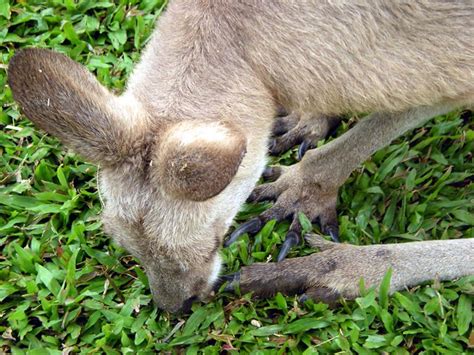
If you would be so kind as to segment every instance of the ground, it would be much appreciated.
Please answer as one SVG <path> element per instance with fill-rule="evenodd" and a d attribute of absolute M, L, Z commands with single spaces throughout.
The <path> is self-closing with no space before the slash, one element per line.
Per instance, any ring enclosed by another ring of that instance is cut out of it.
<path fill-rule="evenodd" d="M 395 294 L 387 300 L 369 289 L 362 297 L 333 309 L 322 303 L 299 303 L 295 297 L 278 296 L 267 300 L 254 300 L 248 295 L 238 296 L 222 292 L 211 302 L 194 304 L 191 315 L 177 317 L 158 310 L 153 306 L 145 275 L 136 261 L 103 234 L 99 217 L 101 206 L 96 189 L 96 168 L 64 150 L 57 140 L 36 129 L 18 110 L 6 82 L 6 69 L 9 59 L 20 47 L 35 46 L 55 49 L 86 65 L 110 89 L 120 92 L 164 5 L 164 0 L 75 1 L 71 0 L 0 0 L 0 98 L 2 105 L 0 122 L 0 352 L 37 354 L 98 353 L 144 353 L 160 351 L 195 353 L 245 352 L 262 353 L 376 353 L 468 353 L 474 345 L 472 306 L 474 291 L 474 276 L 446 283 L 433 282 Z M 378 152 L 351 176 L 340 192 L 338 204 L 342 243 L 365 244 L 474 237 L 474 191 L 473 176 L 474 126 L 472 113 L 459 111 L 435 119 Z M 226 272 L 236 271 L 242 265 L 275 258 L 289 224 L 269 222 L 256 237 L 245 236 L 222 253 Z M 236 220 L 236 225 L 260 213 L 269 204 L 245 205 Z M 295 148 L 274 159 L 273 163 L 292 164 L 296 155 Z M 340 135 L 362 117 L 348 116 L 336 133 Z M 289 257 L 305 255 L 315 251 L 301 245 Z"/>

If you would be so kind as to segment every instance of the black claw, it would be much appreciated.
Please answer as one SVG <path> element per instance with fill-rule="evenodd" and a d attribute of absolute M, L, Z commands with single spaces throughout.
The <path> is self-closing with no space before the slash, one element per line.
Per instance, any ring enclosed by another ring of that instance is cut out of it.
<path fill-rule="evenodd" d="M 304 294 L 302 294 L 299 298 L 299 302 L 302 303 L 303 303 L 310 299 L 310 297 L 308 295 Z"/>
<path fill-rule="evenodd" d="M 312 144 L 313 143 L 309 140 L 304 140 L 300 145 L 298 149 L 297 156 L 297 160 L 300 161 L 303 157 L 307 151 L 307 150 L 311 148 Z"/>
<path fill-rule="evenodd" d="M 234 274 L 222 275 L 216 280 L 213 286 L 213 290 L 214 292 L 218 292 L 221 287 L 224 283 L 229 282 L 229 283 L 233 281 L 235 276 L 235 272 Z"/>
<path fill-rule="evenodd" d="M 272 153 L 275 148 L 277 143 L 276 139 L 271 139 L 268 144 L 268 150 Z"/>
<path fill-rule="evenodd" d="M 249 196 L 246 200 L 247 203 L 251 203 L 256 201 L 257 199 L 257 194 L 254 189 L 254 191 L 253 190 Z"/>
<path fill-rule="evenodd" d="M 241 225 L 235 230 L 234 231 L 224 243 L 224 247 L 228 247 L 229 246 L 233 243 L 242 235 L 246 233 L 254 234 L 258 232 L 261 228 L 262 227 L 262 223 L 258 217 L 250 220 L 246 222 Z"/>
<path fill-rule="evenodd" d="M 330 235 L 331 239 L 335 242 L 339 243 L 339 233 L 338 228 L 339 227 L 330 225 L 323 228 L 325 229 L 324 232 Z"/>
<path fill-rule="evenodd" d="M 331 238 L 333 241 L 338 243 L 340 242 L 339 239 L 338 233 L 333 231 L 330 231 L 329 233 Z"/>
<path fill-rule="evenodd" d="M 276 200 L 278 196 L 277 192 L 274 187 L 270 183 L 266 183 L 264 184 L 256 187 L 249 196 L 246 201 L 248 203 L 267 201 L 272 201 Z"/>
<path fill-rule="evenodd" d="M 281 168 L 277 167 L 270 167 L 270 166 L 265 168 L 262 174 L 262 176 L 265 180 L 272 181 L 276 180 L 280 175 L 281 173 Z"/>
<path fill-rule="evenodd" d="M 237 273 L 226 275 L 221 276 L 220 279 L 219 286 L 217 289 L 221 287 L 224 282 L 228 282 L 223 291 L 226 292 L 233 292 L 236 286 L 239 286 L 240 280 L 240 272 L 237 272 Z"/>
<path fill-rule="evenodd" d="M 277 258 L 277 262 L 279 262 L 285 259 L 285 258 L 293 247 L 299 244 L 300 239 L 299 235 L 296 232 L 290 231 L 287 235 L 279 254 Z"/>
<path fill-rule="evenodd" d="M 273 176 L 274 172 L 274 168 L 270 166 L 266 166 L 262 174 L 262 177 L 267 180 L 269 178 Z"/>

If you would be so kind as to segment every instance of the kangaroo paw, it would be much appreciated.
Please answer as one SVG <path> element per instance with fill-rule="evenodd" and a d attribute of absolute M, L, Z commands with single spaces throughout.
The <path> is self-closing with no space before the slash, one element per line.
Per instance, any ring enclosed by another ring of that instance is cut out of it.
<path fill-rule="evenodd" d="M 359 283 L 361 276 L 371 286 L 379 284 L 385 274 L 387 261 L 382 259 L 386 257 L 375 248 L 363 248 L 351 245 L 328 242 L 319 237 L 312 235 L 306 239 L 321 250 L 308 256 L 288 259 L 278 263 L 257 263 L 244 267 L 230 279 L 232 283 L 227 290 L 231 290 L 238 285 L 242 293 L 253 292 L 256 297 L 268 297 L 280 292 L 287 295 L 300 295 L 300 301 L 311 299 L 324 302 L 333 305 L 337 304 L 341 298 L 353 299 L 359 295 Z M 374 269 L 370 267 L 374 262 L 382 266 Z"/>
<path fill-rule="evenodd" d="M 338 187 L 328 187 L 321 181 L 303 179 L 304 174 L 301 174 L 298 165 L 270 170 L 267 175 L 271 177 L 278 176 L 277 180 L 269 183 L 263 184 L 255 188 L 248 200 L 250 202 L 256 202 L 268 200 L 275 201 L 274 205 L 259 216 L 244 223 L 234 231 L 226 241 L 225 246 L 230 245 L 245 233 L 256 234 L 265 223 L 271 220 L 280 221 L 286 219 L 293 220 L 276 261 L 281 261 L 286 257 L 293 247 L 300 243 L 302 228 L 299 221 L 299 212 L 303 213 L 313 222 L 319 220 L 322 231 L 330 236 L 334 241 L 338 241 L 338 229 L 336 205 Z"/>
<path fill-rule="evenodd" d="M 300 144 L 298 151 L 298 161 L 302 158 L 308 149 L 315 148 L 317 141 L 326 137 L 329 133 L 339 122 L 341 118 L 325 116 L 314 116 L 305 114 L 301 115 L 294 112 L 284 117 L 277 117 L 273 129 L 274 140 L 270 144 L 270 155 L 278 155 Z"/>
<path fill-rule="evenodd" d="M 278 263 L 257 263 L 244 267 L 237 273 L 222 281 L 231 281 L 227 291 L 232 290 L 237 284 L 242 292 L 253 292 L 256 297 L 268 297 L 274 295 L 277 291 L 289 295 L 301 295 L 300 300 L 313 299 L 332 304 L 336 303 L 342 297 L 352 298 L 357 294 L 359 277 L 354 276 L 351 270 L 350 259 L 358 256 L 358 249 L 354 246 L 333 243 L 319 240 L 316 244 L 323 245 L 322 251 L 308 256 L 289 259 Z M 316 241 L 318 237 L 310 236 L 312 242 Z M 341 279 L 334 278 L 340 275 L 346 275 Z"/>

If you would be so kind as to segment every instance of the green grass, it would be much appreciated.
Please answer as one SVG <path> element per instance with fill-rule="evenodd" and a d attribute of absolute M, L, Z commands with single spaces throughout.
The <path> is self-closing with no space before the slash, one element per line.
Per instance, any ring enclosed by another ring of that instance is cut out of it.
<path fill-rule="evenodd" d="M 103 234 L 99 217 L 101 208 L 96 189 L 96 168 L 64 150 L 55 139 L 34 128 L 19 112 L 6 85 L 6 64 L 17 49 L 26 46 L 39 46 L 55 49 L 86 65 L 108 87 L 120 93 L 163 5 L 163 0 L 78 1 L 66 0 L 0 0 L 0 98 L 2 105 L 0 118 L 0 351 L 18 354 L 103 353 L 145 353 L 163 351 L 210 354 L 225 351 L 262 353 L 381 353 L 469 353 L 474 345 L 472 307 L 474 291 L 474 276 L 443 283 L 435 282 L 398 293 L 388 299 L 372 290 L 357 300 L 333 309 L 322 303 L 298 303 L 295 297 L 278 296 L 267 300 L 253 300 L 249 295 L 239 296 L 221 293 L 209 304 L 194 304 L 191 316 L 179 318 L 154 308 L 144 273 L 136 261 Z M 474 237 L 474 184 L 468 184 L 474 173 L 474 127 L 472 114 L 457 112 L 435 119 L 378 152 L 351 176 L 340 192 L 339 211 L 342 242 L 368 244 L 420 240 Z M 252 240 L 246 236 L 222 252 L 228 273 L 243 265 L 275 258 L 289 223 L 270 223 Z M 267 205 L 246 205 L 236 220 L 240 223 L 263 210 Z M 290 151 L 274 161 L 284 164 L 294 163 L 295 151 Z M 347 130 L 359 118 L 351 117 L 339 128 L 338 135 Z M 314 251 L 302 246 L 290 256 L 302 256 Z"/>

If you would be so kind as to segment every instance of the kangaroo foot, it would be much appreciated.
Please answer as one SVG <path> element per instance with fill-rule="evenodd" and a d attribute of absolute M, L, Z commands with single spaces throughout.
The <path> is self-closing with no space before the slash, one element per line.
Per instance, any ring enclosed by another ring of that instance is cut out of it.
<path fill-rule="evenodd" d="M 329 133 L 339 122 L 341 118 L 320 115 L 300 114 L 294 112 L 282 117 L 277 117 L 273 129 L 274 140 L 270 144 L 270 155 L 278 155 L 286 151 L 299 144 L 298 155 L 298 161 L 302 158 L 308 149 L 315 148 L 317 141 L 326 137 Z"/>
<path fill-rule="evenodd" d="M 330 242 L 317 235 L 305 235 L 308 244 L 321 250 L 307 256 L 288 259 L 280 263 L 257 263 L 244 267 L 238 272 L 221 279 L 228 284 L 225 291 L 233 291 L 237 285 L 242 293 L 252 292 L 256 297 L 270 297 L 279 292 L 288 295 L 301 295 L 300 301 L 308 299 L 334 304 L 341 298 L 352 300 L 360 295 L 360 280 L 363 279 L 366 288 L 378 287 L 384 279 L 389 281 L 388 293 L 392 293 L 431 280 L 449 280 L 474 274 L 474 262 L 470 262 L 474 243 L 474 239 L 470 238 L 376 245 L 358 246 Z"/>
<path fill-rule="evenodd" d="M 299 221 L 299 212 L 304 213 L 312 222 L 319 221 L 323 233 L 327 233 L 334 241 L 338 241 L 338 228 L 336 206 L 338 187 L 330 185 L 325 178 L 303 174 L 300 163 L 290 167 L 274 167 L 267 170 L 265 176 L 271 180 L 276 178 L 276 181 L 260 185 L 254 190 L 249 198 L 252 203 L 266 200 L 275 201 L 274 205 L 259 216 L 244 223 L 232 233 L 226 241 L 225 246 L 230 245 L 245 233 L 256 234 L 266 222 L 274 219 L 278 221 L 289 218 L 292 220 L 288 233 L 276 261 L 282 261 L 293 247 L 299 244 L 302 228 Z"/>

